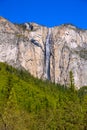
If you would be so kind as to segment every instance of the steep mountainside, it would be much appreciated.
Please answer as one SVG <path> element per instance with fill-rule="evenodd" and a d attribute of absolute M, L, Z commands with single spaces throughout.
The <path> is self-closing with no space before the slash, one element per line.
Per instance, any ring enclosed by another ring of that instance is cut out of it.
<path fill-rule="evenodd" d="M 15 69 L 11 66 L 8 65 L 4 63 L 0 63 L 0 130 L 87 130 L 87 87 L 82 88 L 77 91 L 72 91 L 72 89 L 70 88 L 66 88 L 57 84 L 53 84 L 48 81 L 43 81 L 39 79 L 35 78 L 28 73 L 28 72 Z"/>
<path fill-rule="evenodd" d="M 17 24 L 13 24 L 1 17 L 0 18 L 0 61 L 2 62 L 6 62 L 11 65 L 18 68 L 23 68 L 30 72 L 34 77 L 51 80 L 52 82 L 59 83 L 66 85 L 69 85 L 70 79 L 69 80 L 69 75 L 70 71 L 72 71 L 74 79 L 75 85 L 78 89 L 82 86 L 86 86 L 87 84 L 87 35 L 87 31 L 85 30 L 81 30 L 71 25 L 63 25 L 58 27 L 50 28 L 45 27 L 34 23 L 27 23 L 19 25 Z"/>

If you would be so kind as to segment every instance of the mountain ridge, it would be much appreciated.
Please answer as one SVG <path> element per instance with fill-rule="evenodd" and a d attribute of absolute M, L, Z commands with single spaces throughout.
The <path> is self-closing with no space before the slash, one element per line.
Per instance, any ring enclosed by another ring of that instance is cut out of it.
<path fill-rule="evenodd" d="M 28 23 L 16 25 L 1 17 L 0 18 L 0 62 L 6 62 L 14 67 L 21 68 L 23 68 L 29 72 L 35 77 L 37 77 L 43 79 L 49 79 L 53 82 L 58 83 L 65 85 L 65 86 L 70 84 L 70 71 L 72 71 L 76 88 L 78 89 L 83 86 L 87 86 L 87 79 L 86 81 L 87 74 L 86 70 L 87 70 L 87 43 L 87 39 L 86 34 L 87 36 L 87 30 L 81 30 L 71 25 L 67 25 L 63 24 L 63 25 L 50 28 L 44 27 L 34 23 Z"/>
<path fill-rule="evenodd" d="M 14 24 L 14 25 L 18 24 L 16 25 L 24 25 L 25 23 L 29 23 L 34 24 L 48 28 L 52 28 L 64 26 L 70 26 L 74 28 L 75 28 L 86 31 L 87 29 L 83 28 L 81 28 L 77 26 L 72 23 L 65 23 L 58 25 L 51 26 L 49 27 L 43 24 L 37 23 L 39 22 L 30 21 L 18 23 L 16 22 L 10 22 L 10 20 L 1 16 L 0 15 L 0 19 L 3 19 L 9 22 Z"/>

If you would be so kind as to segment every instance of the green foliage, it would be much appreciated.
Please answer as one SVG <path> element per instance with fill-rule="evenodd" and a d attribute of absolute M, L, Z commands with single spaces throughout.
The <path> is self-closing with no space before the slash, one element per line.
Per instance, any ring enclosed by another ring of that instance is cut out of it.
<path fill-rule="evenodd" d="M 26 71 L 18 70 L 4 63 L 0 63 L 0 130 L 51 130 L 86 130 L 87 128 L 87 92 L 86 94 L 87 87 L 84 88 L 86 89 L 81 89 L 77 92 L 74 91 L 74 84 L 73 75 L 71 72 L 70 77 L 71 83 L 69 89 L 56 83 L 56 85 L 47 81 L 43 81 L 32 76 Z"/>
<path fill-rule="evenodd" d="M 26 26 L 24 24 L 20 24 L 14 23 L 16 26 L 24 30 L 25 31 L 26 30 Z"/>
<path fill-rule="evenodd" d="M 70 87 L 71 91 L 73 91 L 74 93 L 75 89 L 74 79 L 73 72 L 71 70 L 69 74 L 70 74 Z"/>

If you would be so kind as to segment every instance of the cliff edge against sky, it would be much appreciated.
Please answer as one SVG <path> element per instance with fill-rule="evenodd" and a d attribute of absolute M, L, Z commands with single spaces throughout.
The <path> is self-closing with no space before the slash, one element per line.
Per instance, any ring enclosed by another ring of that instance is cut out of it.
<path fill-rule="evenodd" d="M 74 79 L 75 85 L 78 88 L 82 87 L 87 85 L 87 30 L 81 30 L 71 25 L 64 25 L 58 26 L 51 28 L 44 27 L 34 23 L 27 23 L 19 25 L 18 24 L 14 24 L 5 19 L 1 17 L 0 18 L 0 62 L 6 62 L 11 65 L 18 68 L 23 68 L 30 72 L 34 77 L 38 77 L 38 78 L 51 80 L 53 82 L 62 84 L 67 85 L 69 85 L 70 79 L 69 73 L 72 71 Z"/>

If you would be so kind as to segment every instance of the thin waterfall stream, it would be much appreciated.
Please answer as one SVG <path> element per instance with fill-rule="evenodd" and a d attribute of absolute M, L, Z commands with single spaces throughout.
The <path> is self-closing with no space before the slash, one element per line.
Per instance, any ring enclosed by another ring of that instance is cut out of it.
<path fill-rule="evenodd" d="M 45 78 L 49 80 L 50 80 L 50 54 L 51 40 L 51 29 L 49 28 L 46 40 L 46 58 L 45 56 L 46 60 L 46 73 L 44 74 L 46 74 Z"/>

